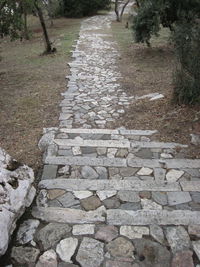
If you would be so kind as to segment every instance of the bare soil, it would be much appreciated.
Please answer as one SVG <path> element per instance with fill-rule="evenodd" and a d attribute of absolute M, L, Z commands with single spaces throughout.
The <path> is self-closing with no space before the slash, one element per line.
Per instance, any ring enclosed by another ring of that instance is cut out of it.
<path fill-rule="evenodd" d="M 173 77 L 176 66 L 176 62 L 173 47 L 169 41 L 169 37 L 170 33 L 166 29 L 162 29 L 158 38 L 152 38 L 152 47 L 149 48 L 142 44 L 137 44 L 133 42 L 133 38 L 131 30 L 125 28 L 125 22 L 121 23 L 113 22 L 112 27 L 113 33 L 115 38 L 118 43 L 121 56 L 119 63 L 119 67 L 123 76 L 122 85 L 127 94 L 131 96 L 140 96 L 152 93 L 160 93 L 166 96 L 162 99 L 153 101 L 146 99 L 134 101 L 129 107 L 119 121 L 116 122 L 115 127 L 120 126 L 124 126 L 129 129 L 156 129 L 158 132 L 156 139 L 167 142 L 176 142 L 190 145 L 185 155 L 192 158 L 200 158 L 200 146 L 195 146 L 190 144 L 191 137 L 190 136 L 191 133 L 200 133 L 200 106 L 194 106 L 176 105 L 173 101 Z"/>
<path fill-rule="evenodd" d="M 65 77 L 69 71 L 67 64 L 70 60 L 72 45 L 77 38 L 80 26 L 81 19 L 55 19 L 53 27 L 49 28 L 50 38 L 54 45 L 57 49 L 57 53 L 43 56 L 41 55 L 44 50 L 44 46 L 41 29 L 37 18 L 30 16 L 29 21 L 31 33 L 31 37 L 30 41 L 24 41 L 20 42 L 19 40 L 12 42 L 8 39 L 3 39 L 0 45 L 1 49 L 0 76 L 0 133 L 0 147 L 2 147 L 11 155 L 21 162 L 27 164 L 36 171 L 41 167 L 41 159 L 42 155 L 37 146 L 39 140 L 42 134 L 43 127 L 51 127 L 58 126 L 59 107 L 58 104 L 61 99 L 60 93 L 65 91 L 66 85 Z"/>

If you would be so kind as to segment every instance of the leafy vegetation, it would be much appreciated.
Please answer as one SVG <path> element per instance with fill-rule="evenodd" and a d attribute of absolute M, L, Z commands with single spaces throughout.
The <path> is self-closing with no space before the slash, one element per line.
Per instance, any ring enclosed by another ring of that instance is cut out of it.
<path fill-rule="evenodd" d="M 199 0 L 138 0 L 139 7 L 137 16 L 134 17 L 133 26 L 135 41 L 138 42 L 145 43 L 150 47 L 150 40 L 153 35 L 158 36 L 161 26 L 169 28 L 173 35 L 173 40 L 175 45 L 175 49 L 178 61 L 178 67 L 175 78 L 174 98 L 176 102 L 180 103 L 191 104 L 199 101 L 200 97 L 200 78 L 199 74 L 200 66 L 200 54 L 199 50 L 200 38 L 200 4 Z"/>

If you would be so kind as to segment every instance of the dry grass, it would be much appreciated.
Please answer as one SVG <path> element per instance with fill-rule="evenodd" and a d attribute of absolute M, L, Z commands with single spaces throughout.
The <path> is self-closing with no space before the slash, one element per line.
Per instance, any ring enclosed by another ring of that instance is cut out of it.
<path fill-rule="evenodd" d="M 42 133 L 42 128 L 57 126 L 58 122 L 59 109 L 58 104 L 61 99 L 60 93 L 65 91 L 66 84 L 65 77 L 69 71 L 67 62 L 71 60 L 70 53 L 74 41 L 78 36 L 81 19 L 55 19 L 53 28 L 49 28 L 50 38 L 59 52 L 46 56 L 41 56 L 44 47 L 40 25 L 35 17 L 30 17 L 29 21 L 32 37 L 30 41 L 17 41 L 11 42 L 5 38 L 1 44 L 1 54 L 2 58 L 0 70 L 0 111 L 0 122 L 1 126 L 0 133 L 0 146 L 4 148 L 8 152 L 18 160 L 34 168 L 35 172 L 41 165 L 41 154 L 37 146 L 38 141 Z"/>
<path fill-rule="evenodd" d="M 134 102 L 126 111 L 125 115 L 120 119 L 114 127 L 122 125 L 130 129 L 157 129 L 159 132 L 157 138 L 162 141 L 173 141 L 188 144 L 190 144 L 190 134 L 200 132 L 200 106 L 178 106 L 173 103 L 173 73 L 175 69 L 175 58 L 172 45 L 169 42 L 169 33 L 167 29 L 162 29 L 158 38 L 152 38 L 152 48 L 148 48 L 144 45 L 134 43 L 131 30 L 125 28 L 125 23 L 120 23 L 114 22 L 112 26 L 113 34 L 119 45 L 121 56 L 119 66 L 124 78 L 122 82 L 124 89 L 130 95 L 139 96 L 155 92 L 164 94 L 165 98 L 160 100 L 153 101 L 141 100 Z M 187 156 L 195 158 L 200 156 L 200 148 L 191 145 L 189 150 L 187 152 Z"/>

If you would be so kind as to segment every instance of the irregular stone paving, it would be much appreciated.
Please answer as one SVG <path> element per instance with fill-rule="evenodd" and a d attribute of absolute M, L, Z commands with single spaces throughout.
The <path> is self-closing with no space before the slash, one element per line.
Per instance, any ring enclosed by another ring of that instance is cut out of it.
<path fill-rule="evenodd" d="M 109 40 L 111 16 L 96 16 L 83 22 L 78 42 L 73 53 L 74 61 L 70 64 L 71 70 L 68 85 L 68 90 L 63 94 L 64 98 L 61 104 L 60 127 L 44 130 L 43 144 L 48 140 L 49 145 L 47 150 L 44 154 L 44 167 L 41 181 L 38 186 L 38 194 L 35 205 L 32 210 L 32 218 L 21 225 L 17 234 L 17 245 L 12 250 L 12 260 L 13 266 L 60 267 L 71 266 L 96 267 L 100 266 L 109 267 L 190 267 L 194 266 L 199 267 L 200 257 L 200 160 L 185 159 L 182 154 L 186 147 L 180 144 L 156 142 L 154 136 L 157 131 L 127 130 L 123 128 L 112 130 L 108 129 L 111 122 L 119 117 L 124 111 L 124 107 L 132 101 L 120 88 L 119 78 L 121 76 L 116 67 L 116 61 L 118 54 L 115 44 Z"/>

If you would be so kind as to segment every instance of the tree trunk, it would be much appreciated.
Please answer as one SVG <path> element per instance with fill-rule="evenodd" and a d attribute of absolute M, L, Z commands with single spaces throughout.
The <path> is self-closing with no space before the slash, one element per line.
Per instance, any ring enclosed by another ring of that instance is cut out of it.
<path fill-rule="evenodd" d="M 24 37 L 27 41 L 28 40 L 30 39 L 28 31 L 27 22 L 27 13 L 25 9 L 25 7 L 23 11 L 24 15 Z"/>
<path fill-rule="evenodd" d="M 115 7 L 116 19 L 119 23 L 120 21 L 119 9 L 119 5 L 118 0 L 115 0 Z"/>
<path fill-rule="evenodd" d="M 120 21 L 122 21 L 122 17 L 125 9 L 128 4 L 129 4 L 130 0 L 129 0 L 123 5 L 120 15 Z"/>
<path fill-rule="evenodd" d="M 44 38 L 46 46 L 46 51 L 44 52 L 49 53 L 53 52 L 51 45 L 51 43 L 49 39 L 48 34 L 46 27 L 46 26 L 43 15 L 42 11 L 37 2 L 37 0 L 35 0 L 34 3 L 35 7 L 37 11 L 38 15 L 43 31 Z"/>

